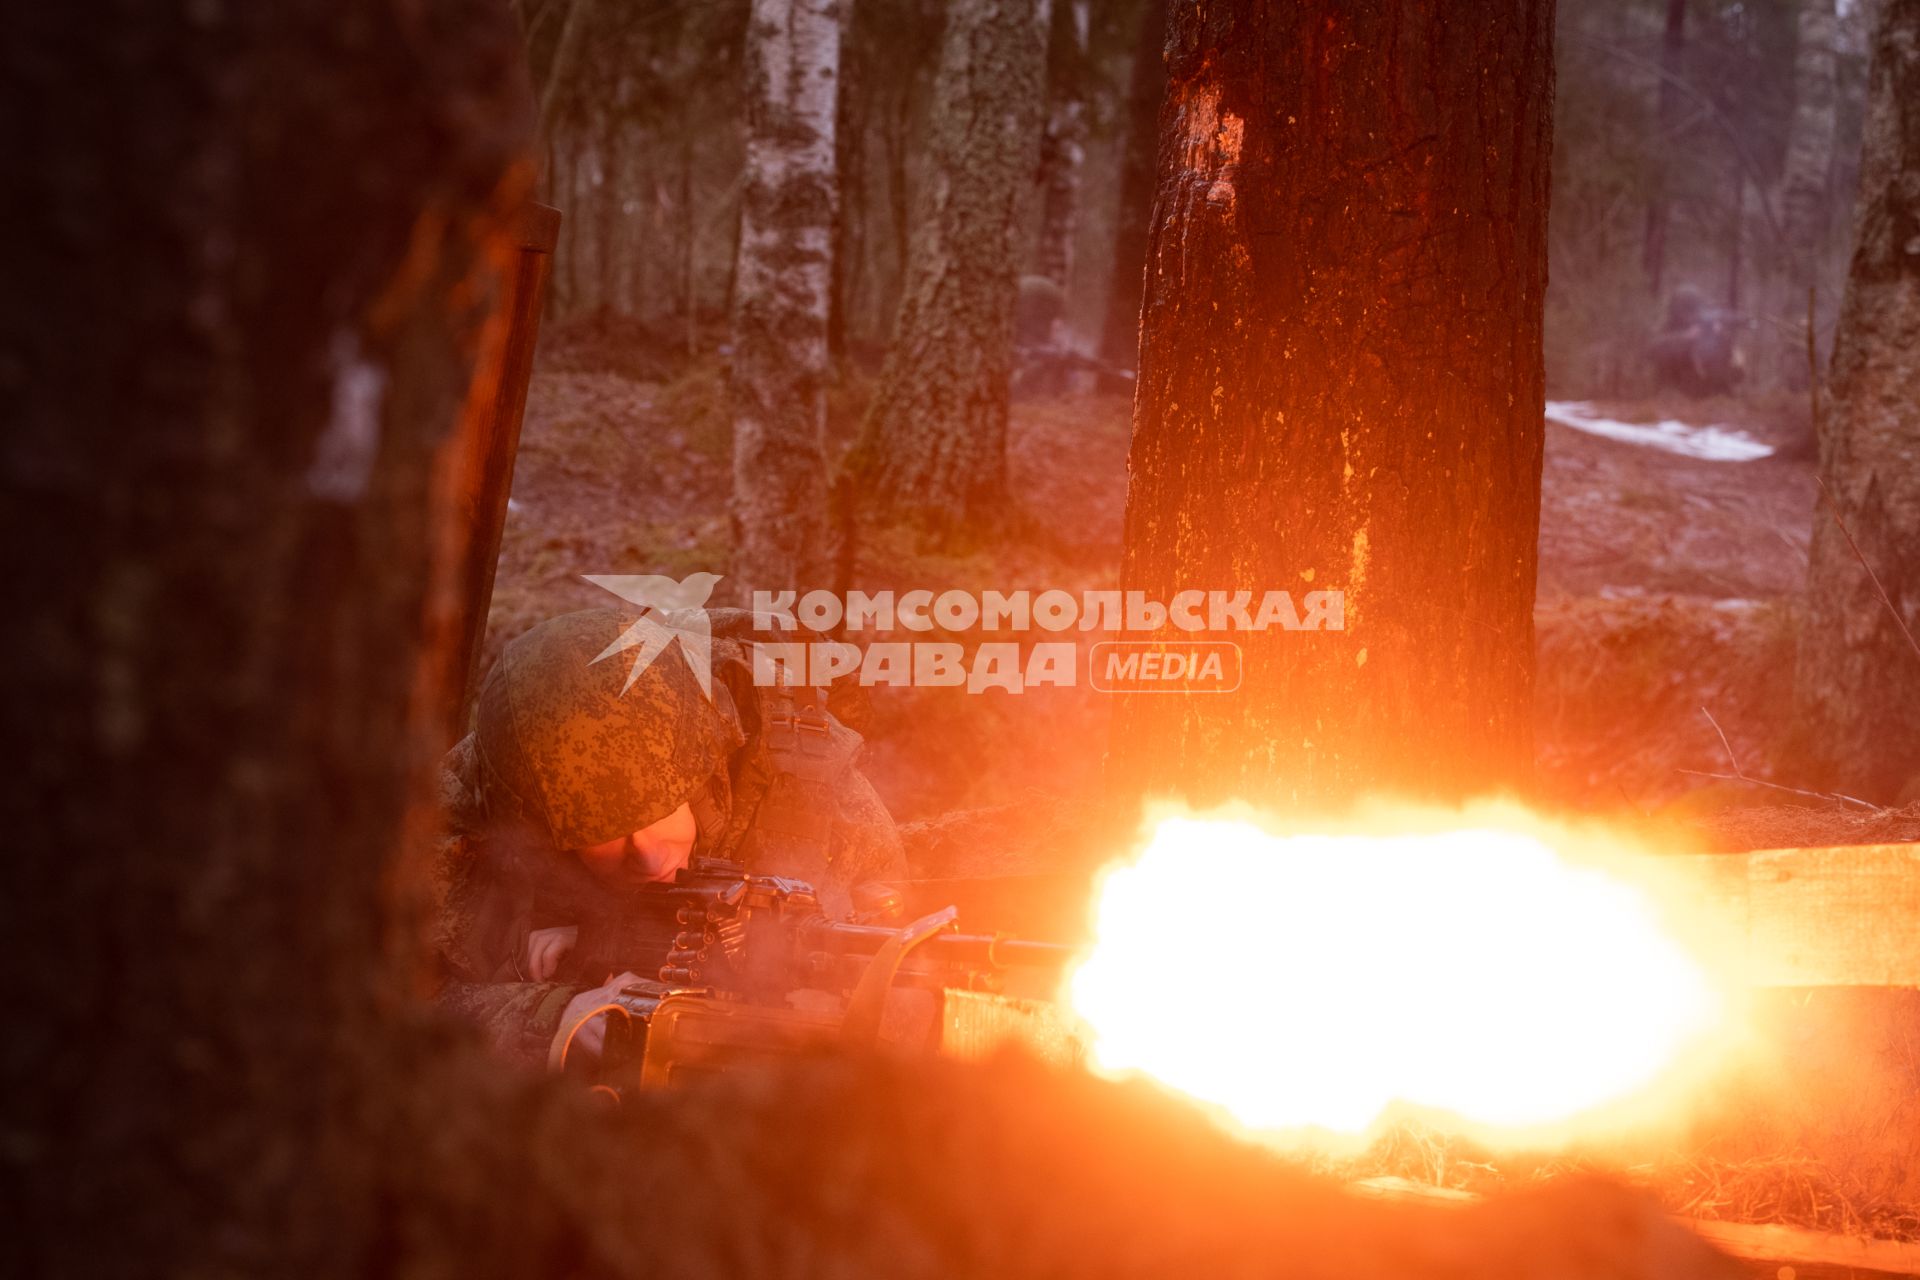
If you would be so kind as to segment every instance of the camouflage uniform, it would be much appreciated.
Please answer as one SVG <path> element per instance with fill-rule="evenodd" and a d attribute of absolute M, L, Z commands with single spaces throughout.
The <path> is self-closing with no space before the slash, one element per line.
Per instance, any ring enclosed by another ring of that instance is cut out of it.
<path fill-rule="evenodd" d="M 798 876 L 816 883 L 829 910 L 844 912 L 850 885 L 904 874 L 899 838 L 883 804 L 856 764 L 862 738 L 833 714 L 818 690 L 755 687 L 752 676 L 753 634 L 743 610 L 713 610 L 710 700 L 676 644 L 664 650 L 625 688 L 633 660 L 623 651 L 595 661 L 633 620 L 609 610 L 553 618 L 510 643 L 480 690 L 473 731 L 448 754 L 441 782 L 450 835 L 442 844 L 434 941 L 442 966 L 441 1002 L 484 1028 L 502 1051 L 527 1061 L 542 1061 L 566 1005 L 585 985 L 528 980 L 524 968 L 529 931 L 576 921 L 566 904 L 596 892 L 596 883 L 568 851 L 618 838 L 690 805 L 700 826 L 694 855 L 736 859 L 757 871 Z"/>

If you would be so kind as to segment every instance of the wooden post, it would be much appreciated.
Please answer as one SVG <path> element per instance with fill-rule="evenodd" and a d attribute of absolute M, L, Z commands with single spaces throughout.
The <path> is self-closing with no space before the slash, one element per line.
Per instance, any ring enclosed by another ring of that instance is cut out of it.
<path fill-rule="evenodd" d="M 516 211 L 510 229 L 517 252 L 501 307 L 508 320 L 501 360 L 481 366 L 468 398 L 465 476 L 471 478 L 455 505 L 455 516 L 468 522 L 463 561 L 454 575 L 459 587 L 454 671 L 448 686 L 456 695 L 448 709 L 449 741 L 460 736 L 485 633 L 541 315 L 562 216 L 558 209 L 529 202 Z"/>

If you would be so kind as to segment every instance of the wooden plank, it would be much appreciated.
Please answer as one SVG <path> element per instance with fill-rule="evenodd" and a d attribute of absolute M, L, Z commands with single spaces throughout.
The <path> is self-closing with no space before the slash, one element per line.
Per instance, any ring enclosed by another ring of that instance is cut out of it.
<path fill-rule="evenodd" d="M 1755 978 L 1766 985 L 1857 984 L 1891 986 L 1920 986 L 1920 849 L 1909 844 L 1777 851 L 1749 855 L 1749 922 L 1752 955 L 1767 965 Z"/>
<path fill-rule="evenodd" d="M 1015 1043 L 1041 1060 L 1059 1066 L 1079 1065 L 1088 1053 L 1081 1026 L 1052 1002 L 948 988 L 941 993 L 941 1012 L 934 1043 L 940 1053 L 968 1060 L 983 1060 Z"/>
<path fill-rule="evenodd" d="M 1679 872 L 1696 885 L 1696 900 L 1722 921 L 1731 933 L 1745 936 L 1748 979 L 1755 987 L 1851 986 L 1920 987 L 1920 843 L 1772 850 L 1744 854 L 1679 856 L 1659 859 L 1662 866 Z"/>
<path fill-rule="evenodd" d="M 1649 856 L 1649 883 L 1659 888 L 1677 880 L 1688 901 L 1702 908 L 1742 949 L 1749 982 L 1762 987 L 1855 986 L 1920 987 L 1920 844 L 1883 844 L 1829 848 L 1776 849 L 1751 853 Z M 1050 940 L 1077 942 L 1085 940 L 1090 879 L 1082 872 L 899 882 L 909 919 L 948 904 L 960 906 L 962 923 L 970 932 L 1001 931 Z"/>
<path fill-rule="evenodd" d="M 1900 1275 L 1920 1274 L 1920 1246 L 1910 1242 L 1861 1238 L 1784 1225 L 1737 1223 L 1696 1219 L 1677 1219 L 1727 1254 L 1773 1267 L 1790 1266 L 1805 1280 L 1828 1269 Z"/>
<path fill-rule="evenodd" d="M 1859 1274 L 1920 1275 L 1920 1244 L 1850 1236 L 1785 1225 L 1740 1223 L 1675 1216 L 1674 1221 L 1690 1229 L 1726 1254 L 1756 1265 L 1753 1273 L 1795 1280 L 1816 1280 L 1829 1275 Z M 1475 1193 L 1432 1186 L 1397 1177 L 1376 1177 L 1348 1183 L 1350 1189 L 1369 1198 L 1422 1202 L 1451 1206 L 1471 1205 L 1483 1199 Z"/>

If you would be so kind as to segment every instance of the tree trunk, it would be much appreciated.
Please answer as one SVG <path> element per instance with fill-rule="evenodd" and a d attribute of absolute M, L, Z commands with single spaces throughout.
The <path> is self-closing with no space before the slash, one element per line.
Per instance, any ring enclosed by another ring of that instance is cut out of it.
<path fill-rule="evenodd" d="M 1828 497 L 1817 513 L 1808 574 L 1809 605 L 1796 668 L 1801 747 L 1817 781 L 1868 799 L 1891 800 L 1920 776 L 1920 659 L 1910 639 L 1920 625 L 1920 359 L 1920 0 L 1885 0 L 1872 44 L 1854 248 L 1834 345 L 1829 406 L 1820 424 L 1820 471 Z"/>
<path fill-rule="evenodd" d="M 532 185 L 533 108 L 511 15 L 493 3 L 283 0 L 241 9 L 151 3 L 117 9 L 110 30 L 87 8 L 52 8 L 7 48 L 8 80 L 40 98 L 17 165 L 14 296 L 1 333 L 16 421 L 0 459 L 0 528 L 11 547 L 41 550 L 11 563 L 26 615 L 7 631 L 1 716 L 33 759 L 0 782 L 11 860 L 12 944 L 38 959 L 16 969 L 10 999 L 4 1173 L 18 1270 L 41 1275 L 341 1275 L 406 1271 L 467 1220 L 481 1246 L 527 1260 L 544 1227 L 519 1244 L 456 1207 L 475 1179 L 413 1109 L 464 1086 L 427 1068 L 454 1055 L 399 1017 L 420 959 L 409 941 L 424 844 L 402 840 L 436 753 L 454 646 L 421 648 L 461 554 L 456 462 L 446 446 L 476 362 L 499 359 L 501 330 L 484 308 L 511 256 L 503 216 Z M 440 1132 L 477 1167 L 476 1123 L 447 1112 Z M 438 1220 L 410 1201 L 426 1169 L 447 1182 Z"/>
<path fill-rule="evenodd" d="M 1127 133 L 1122 154 L 1112 276 L 1101 348 L 1103 360 L 1131 367 L 1139 355 L 1142 285 L 1150 230 L 1156 172 L 1159 113 L 1165 86 L 1164 50 L 1167 0 L 1145 0 L 1128 91 Z"/>
<path fill-rule="evenodd" d="M 1046 125 L 1041 143 L 1041 222 L 1035 257 L 1035 273 L 1057 284 L 1063 295 L 1070 285 L 1079 217 L 1081 181 L 1087 131 L 1085 89 L 1089 15 L 1087 0 L 1061 0 L 1053 9 Z"/>
<path fill-rule="evenodd" d="M 539 95 L 539 120 L 541 153 L 550 167 L 553 142 L 558 130 L 560 109 L 577 66 L 588 28 L 592 25 L 592 10 L 596 0 L 552 0 L 566 5 L 561 28 Z"/>
<path fill-rule="evenodd" d="M 1011 348 L 1019 262 L 1021 199 L 1034 174 L 1040 129 L 1048 0 L 957 0 L 948 13 L 930 132 L 930 171 L 923 186 L 893 341 L 869 417 L 857 472 L 862 496 L 876 511 L 946 534 L 996 517 L 1005 499 L 1005 444 Z"/>
<path fill-rule="evenodd" d="M 555 310 L 557 314 L 571 315 L 579 313 L 582 290 L 579 264 L 582 254 L 581 220 L 576 217 L 564 217 L 559 250 L 555 256 L 558 272 Z M 577 140 L 566 134 L 557 134 L 548 149 L 548 179 L 545 185 L 555 204 L 565 212 L 578 209 L 580 204 L 579 174 L 581 168 Z"/>
<path fill-rule="evenodd" d="M 733 588 L 737 592 L 815 587 L 827 582 L 825 420 L 833 238 L 836 212 L 835 116 L 843 18 L 840 0 L 755 0 L 747 41 L 747 143 L 732 325 L 731 393 L 733 418 Z"/>
<path fill-rule="evenodd" d="M 1236 796 L 1276 805 L 1328 803 L 1376 789 L 1443 797 L 1523 783 L 1529 774 L 1534 592 L 1543 431 L 1542 311 L 1552 79 L 1552 3 L 1506 0 L 1462 21 L 1450 10 L 1386 3 L 1179 0 L 1170 11 L 1169 90 L 1161 118 L 1161 170 L 1148 267 L 1123 559 L 1124 585 L 1164 602 L 1181 590 L 1344 591 L 1344 631 L 1238 630 L 1245 675 L 1234 697 L 1135 695 L 1117 705 L 1111 766 L 1122 787 L 1209 802 Z"/>
<path fill-rule="evenodd" d="M 867 127 L 873 98 L 870 44 L 857 39 L 861 10 L 857 8 L 843 20 L 840 85 L 836 103 L 834 136 L 836 213 L 834 221 L 831 256 L 831 282 L 827 334 L 829 360 L 837 371 L 847 360 L 848 314 L 860 292 L 868 220 L 867 179 Z"/>
<path fill-rule="evenodd" d="M 1657 110 L 1658 132 L 1662 147 L 1647 205 L 1641 262 L 1651 290 L 1656 296 L 1663 288 L 1667 231 L 1670 213 L 1670 195 L 1667 170 L 1679 120 L 1679 87 L 1676 82 L 1683 69 L 1687 0 L 1668 0 L 1660 63 L 1662 75 L 1657 90 Z"/>
<path fill-rule="evenodd" d="M 599 161 L 593 213 L 596 226 L 596 309 L 604 313 L 618 310 L 618 283 L 623 270 L 619 234 L 622 217 L 622 198 L 623 186 L 621 132 L 613 112 L 604 107 L 596 112 L 596 145 Z"/>
<path fill-rule="evenodd" d="M 681 258 L 680 267 L 683 309 L 685 353 L 690 360 L 696 355 L 698 347 L 697 251 L 699 219 L 694 200 L 693 160 L 696 134 L 694 129 L 688 127 L 683 135 L 680 156 L 679 208 L 681 220 Z"/>
<path fill-rule="evenodd" d="M 1730 311 L 1738 312 L 1742 303 L 1742 277 L 1744 266 L 1743 256 L 1746 231 L 1746 184 L 1744 171 L 1736 165 L 1732 171 L 1732 196 L 1729 202 L 1730 215 L 1727 232 L 1727 268 L 1724 298 L 1724 306 Z"/>
<path fill-rule="evenodd" d="M 1781 215 L 1787 260 L 1781 283 L 1779 358 L 1789 385 L 1802 385 L 1806 371 L 1808 296 L 1817 283 L 1827 227 L 1838 97 L 1836 56 L 1837 22 L 1834 0 L 1801 0 L 1797 17 L 1798 34 L 1794 64 L 1794 103 L 1781 179 Z"/>
<path fill-rule="evenodd" d="M 889 306 L 881 308 L 889 323 L 898 323 L 900 292 L 907 278 L 912 234 L 912 213 L 907 159 L 909 118 L 914 100 L 911 83 L 900 87 L 896 101 L 897 109 L 887 114 L 884 138 L 887 167 L 886 177 L 891 228 L 892 267 Z"/>

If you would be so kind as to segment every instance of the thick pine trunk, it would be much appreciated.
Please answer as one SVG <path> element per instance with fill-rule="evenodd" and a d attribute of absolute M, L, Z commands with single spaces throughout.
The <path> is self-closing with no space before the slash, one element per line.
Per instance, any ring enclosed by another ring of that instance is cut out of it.
<path fill-rule="evenodd" d="M 1144 0 L 1127 97 L 1127 131 L 1122 156 L 1115 229 L 1113 269 L 1101 347 L 1102 359 L 1131 368 L 1138 356 L 1143 275 L 1146 259 L 1155 186 L 1159 112 L 1165 84 L 1164 60 L 1166 0 Z"/>
<path fill-rule="evenodd" d="M 1818 508 L 1808 574 L 1809 608 L 1801 638 L 1797 675 L 1801 749 L 1819 782 L 1871 799 L 1891 800 L 1920 776 L 1920 658 L 1909 637 L 1920 632 L 1920 0 L 1885 0 L 1872 45 L 1854 249 L 1831 362 L 1830 401 L 1821 423 L 1820 469 L 1831 502 Z M 1833 518 L 1837 512 L 1859 553 Z"/>
<path fill-rule="evenodd" d="M 814 587 L 826 583 L 826 468 L 824 438 L 836 193 L 835 123 L 843 21 L 841 0 L 755 0 L 748 32 L 747 142 L 732 327 L 731 393 L 733 416 L 733 588 L 738 592 Z"/>
<path fill-rule="evenodd" d="M 1041 124 L 1048 0 L 956 0 L 948 13 L 930 128 L 929 174 L 922 185 L 895 334 L 869 417 L 858 472 L 860 493 L 875 511 L 941 532 L 978 525 L 996 516 L 1005 499 L 1005 442 L 1012 339 L 1021 239 L 1021 202 L 1035 171 Z"/>
<path fill-rule="evenodd" d="M 1148 265 L 1123 564 L 1124 585 L 1165 601 L 1180 590 L 1345 591 L 1345 631 L 1238 631 L 1246 669 L 1237 695 L 1136 695 L 1117 706 L 1112 761 L 1120 785 L 1209 801 L 1235 796 L 1276 804 L 1318 804 L 1381 788 L 1442 797 L 1523 782 L 1529 772 L 1534 582 L 1543 424 L 1542 320 L 1552 80 L 1552 3 L 1515 0 L 1460 10 L 1378 1 L 1178 0 L 1170 10 L 1169 87 L 1161 118 L 1160 177 Z"/>

